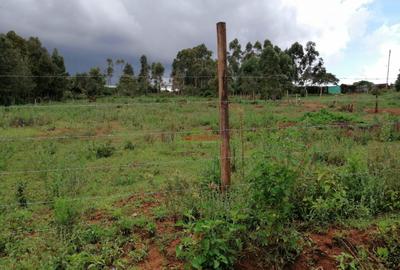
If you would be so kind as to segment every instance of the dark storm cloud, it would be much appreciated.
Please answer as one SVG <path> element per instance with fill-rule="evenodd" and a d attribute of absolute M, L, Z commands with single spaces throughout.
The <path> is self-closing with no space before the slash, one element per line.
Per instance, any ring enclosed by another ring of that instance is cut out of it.
<path fill-rule="evenodd" d="M 142 54 L 147 54 L 152 61 L 160 61 L 166 64 L 170 63 L 178 50 L 204 43 L 211 49 L 215 49 L 216 38 L 215 25 L 217 21 L 226 21 L 228 26 L 228 39 L 238 38 L 243 42 L 258 40 L 262 41 L 267 38 L 280 45 L 285 47 L 295 40 L 311 36 L 310 31 L 302 28 L 293 23 L 296 19 L 295 11 L 281 5 L 279 0 L 191 0 L 76 0 L 62 1 L 52 0 L 0 0 L 0 32 L 13 30 L 24 36 L 38 36 L 47 47 L 58 47 L 65 57 L 70 71 L 84 70 L 91 66 L 103 63 L 106 57 L 124 57 L 131 62 Z"/>

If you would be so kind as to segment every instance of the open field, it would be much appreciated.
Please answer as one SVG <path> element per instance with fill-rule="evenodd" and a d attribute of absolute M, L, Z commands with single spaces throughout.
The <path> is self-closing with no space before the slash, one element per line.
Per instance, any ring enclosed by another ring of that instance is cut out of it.
<path fill-rule="evenodd" d="M 371 95 L 355 95 L 312 97 L 277 101 L 250 101 L 233 97 L 230 108 L 233 184 L 231 193 L 222 195 L 217 192 L 219 143 L 218 128 L 218 99 L 179 97 L 108 98 L 90 104 L 84 101 L 0 108 L 0 225 L 0 269 L 182 269 L 186 265 L 200 269 L 278 269 L 284 267 L 295 269 L 377 269 L 395 269 L 400 266 L 400 184 L 398 175 L 400 171 L 400 94 L 390 92 L 379 97 L 380 113 L 374 115 L 375 98 Z"/>

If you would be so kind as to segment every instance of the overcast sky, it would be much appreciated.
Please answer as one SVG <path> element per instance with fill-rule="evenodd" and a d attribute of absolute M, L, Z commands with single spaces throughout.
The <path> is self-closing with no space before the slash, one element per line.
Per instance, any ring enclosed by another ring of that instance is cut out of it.
<path fill-rule="evenodd" d="M 92 66 L 105 66 L 105 59 L 109 57 L 116 58 L 122 57 L 137 66 L 140 54 L 146 54 L 150 61 L 159 61 L 169 67 L 178 50 L 204 43 L 211 49 L 215 50 L 216 41 L 215 24 L 219 21 L 226 21 L 228 30 L 228 41 L 236 37 L 244 44 L 249 41 L 270 39 L 274 43 L 284 48 L 296 41 L 304 43 L 309 40 L 315 41 L 329 71 L 341 77 L 373 77 L 385 82 L 388 50 L 392 49 L 391 77 L 396 77 L 400 66 L 400 0 L 226 0 L 70 0 L 66 1 L 52 0 L 0 0 L 0 33 L 12 30 L 25 37 L 38 36 L 49 50 L 57 46 L 65 58 L 69 72 L 85 71 Z"/>

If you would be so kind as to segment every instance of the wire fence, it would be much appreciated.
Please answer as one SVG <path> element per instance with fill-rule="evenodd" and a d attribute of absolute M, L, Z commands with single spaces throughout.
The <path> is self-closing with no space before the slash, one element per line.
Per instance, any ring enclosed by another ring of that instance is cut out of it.
<path fill-rule="evenodd" d="M 151 191 L 134 191 L 114 194 L 74 197 L 59 197 L 64 200 L 72 202 L 77 201 L 85 202 L 106 199 L 110 200 L 121 199 L 128 199 L 133 197 L 163 195 L 170 195 L 176 193 L 184 193 L 189 194 L 192 192 L 206 192 L 215 190 L 215 187 L 209 186 L 194 185 L 192 186 L 188 186 L 177 188 L 165 188 L 161 190 Z M 303 171 L 296 171 L 299 178 L 306 180 L 314 180 L 318 178 L 331 177 L 347 177 L 374 176 L 379 176 L 382 170 L 378 171 L 374 170 L 373 171 L 355 172 L 347 172 L 335 171 L 323 173 L 314 172 L 303 174 Z M 27 201 L 25 206 L 51 205 L 54 204 L 55 200 L 41 200 Z M 251 188 L 253 183 L 244 181 L 231 184 L 231 188 Z M 0 208 L 6 209 L 7 208 L 19 207 L 20 203 L 9 203 L 7 204 L 0 204 Z M 396 169 L 384 169 L 384 173 L 400 173 L 400 168 Z M 252 157 L 246 157 L 247 160 Z"/>
<path fill-rule="evenodd" d="M 83 171 L 146 167 L 162 165 L 185 164 L 189 162 L 206 162 L 215 161 L 215 157 L 209 157 L 205 158 L 196 158 L 180 160 L 150 161 L 132 161 L 126 164 L 114 165 L 107 165 L 76 167 L 53 168 L 0 171 L 0 176 L 49 173 L 71 171 Z M 189 129 L 187 130 L 171 130 L 167 131 L 159 130 L 142 130 L 121 134 L 74 135 L 62 136 L 31 136 L 21 137 L 17 136 L 9 137 L 6 136 L 0 137 L 0 142 L 33 141 L 62 140 L 85 139 L 92 140 L 98 138 L 123 138 L 136 136 L 153 135 L 182 135 L 205 134 L 205 130 L 197 130 Z M 213 101 L 202 101 L 178 100 L 174 102 L 148 102 L 144 101 L 131 103 L 86 104 L 63 104 L 12 106 L 5 108 L 77 108 L 82 107 L 97 108 L 125 106 L 165 106 L 185 104 L 191 105 L 196 104 L 204 105 L 209 104 L 217 106 L 221 102 Z M 312 125 L 306 124 L 299 124 L 286 126 L 266 127 L 248 127 L 232 128 L 228 129 L 231 133 L 239 135 L 245 132 L 252 132 L 273 131 L 285 129 L 294 129 L 349 128 L 360 129 L 366 131 L 370 127 L 374 127 L 374 124 L 360 123 L 333 123 L 331 124 Z M 105 199 L 110 199 L 110 200 L 132 196 L 144 195 L 149 196 L 165 194 L 172 190 L 158 190 L 160 191 L 138 192 L 130 192 L 119 194 L 96 196 L 90 196 L 67 198 L 68 200 L 85 201 Z M 45 201 L 35 201 L 27 202 L 27 206 L 34 205 L 51 205 L 55 200 L 47 200 Z M 363 176 L 380 172 L 373 171 L 368 172 L 348 173 L 347 176 Z M 248 160 L 254 157 L 243 154 L 241 157 L 235 156 L 228 157 L 231 159 L 235 158 Z M 18 203 L 12 203 L 10 204 L 0 204 L 0 208 L 18 207 Z M 220 129 L 206 130 L 207 134 L 219 135 Z M 388 173 L 398 173 L 400 169 L 384 170 Z M 312 179 L 319 175 L 304 175 L 300 177 Z M 186 189 L 176 189 L 175 192 L 190 192 Z M 380 125 L 392 124 L 396 124 L 396 122 L 381 122 Z M 233 184 L 236 186 L 248 186 L 248 183 Z"/>
<path fill-rule="evenodd" d="M 152 135 L 187 135 L 185 136 L 194 135 L 215 135 L 220 133 L 220 129 L 215 129 L 197 130 L 190 129 L 186 130 L 172 130 L 168 131 L 152 130 L 142 130 L 121 134 L 108 134 L 86 135 L 50 136 L 45 136 L 11 137 L 0 137 L 0 142 L 27 141 L 61 140 L 80 139 L 112 138 L 128 138 L 137 136 Z M 300 129 L 330 128 L 347 128 L 362 129 L 374 127 L 378 125 L 396 125 L 396 121 L 391 122 L 387 121 L 374 124 L 362 123 L 357 124 L 345 123 L 313 125 L 305 124 L 299 124 L 286 126 L 284 121 L 281 126 L 271 127 L 254 127 L 236 128 L 224 129 L 233 133 L 246 132 L 270 131 L 295 128 Z"/>

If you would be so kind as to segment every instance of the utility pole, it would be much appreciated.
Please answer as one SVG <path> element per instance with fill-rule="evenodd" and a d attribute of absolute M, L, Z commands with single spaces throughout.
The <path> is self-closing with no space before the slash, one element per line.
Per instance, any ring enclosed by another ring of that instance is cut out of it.
<path fill-rule="evenodd" d="M 219 97 L 220 129 L 221 142 L 220 149 L 220 159 L 221 181 L 221 189 L 224 193 L 229 187 L 231 179 L 230 152 L 229 116 L 228 90 L 227 73 L 227 53 L 226 30 L 226 26 L 225 22 L 218 22 L 217 25 L 218 70 L 218 81 Z"/>
<path fill-rule="evenodd" d="M 387 74 L 386 87 L 389 88 L 389 78 L 390 68 L 391 54 L 391 50 L 389 50 L 388 63 Z"/>

